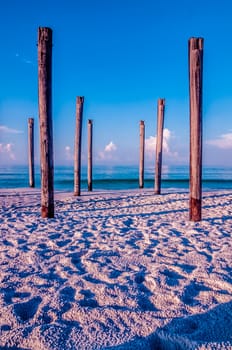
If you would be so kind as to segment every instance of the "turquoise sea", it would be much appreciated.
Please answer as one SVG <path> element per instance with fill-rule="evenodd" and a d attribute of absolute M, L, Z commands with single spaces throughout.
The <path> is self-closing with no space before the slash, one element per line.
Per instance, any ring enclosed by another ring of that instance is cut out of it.
<path fill-rule="evenodd" d="M 135 189 L 139 187 L 138 181 L 139 177 L 138 166 L 95 166 L 93 169 L 93 190 L 104 190 Z M 203 190 L 232 189 L 232 167 L 203 167 Z M 188 166 L 164 166 L 162 174 L 162 188 L 172 190 L 189 189 L 189 170 Z M 0 166 L 0 188 L 15 188 L 28 187 L 28 166 L 10 166 L 6 167 Z M 55 169 L 54 182 L 56 190 L 73 191 L 73 166 L 57 166 Z M 154 188 L 154 167 L 147 167 L 145 170 L 145 188 Z M 81 184 L 82 190 L 87 190 L 87 167 L 82 167 L 82 180 Z M 35 177 L 36 187 L 40 188 L 40 170 L 38 166 L 35 169 L 36 176 Z"/>

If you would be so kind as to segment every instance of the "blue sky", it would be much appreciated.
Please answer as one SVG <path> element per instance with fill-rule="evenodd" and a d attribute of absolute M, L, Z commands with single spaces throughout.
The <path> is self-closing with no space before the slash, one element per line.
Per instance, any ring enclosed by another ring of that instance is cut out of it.
<path fill-rule="evenodd" d="M 39 25 L 53 28 L 53 109 L 55 164 L 72 164 L 75 122 L 75 101 L 77 95 L 85 96 L 83 140 L 83 162 L 86 162 L 87 120 L 93 118 L 94 138 L 94 164 L 138 164 L 139 130 L 139 121 L 144 119 L 146 127 L 146 163 L 154 164 L 155 145 L 157 98 L 166 98 L 164 150 L 163 164 L 188 164 L 189 141 L 188 74 L 188 38 L 195 36 L 204 37 L 203 131 L 204 165 L 232 165 L 232 47 L 231 43 L 232 31 L 232 23 L 231 19 L 232 5 L 231 0 L 139 0 L 46 0 L 39 1 L 9 0 L 1 3 L 1 45 L 2 51 L 0 57 L 1 82 L 0 87 L 0 163 L 5 164 L 27 164 L 27 118 L 35 117 L 36 161 L 39 162 L 38 82 L 37 71 L 37 34 Z"/>

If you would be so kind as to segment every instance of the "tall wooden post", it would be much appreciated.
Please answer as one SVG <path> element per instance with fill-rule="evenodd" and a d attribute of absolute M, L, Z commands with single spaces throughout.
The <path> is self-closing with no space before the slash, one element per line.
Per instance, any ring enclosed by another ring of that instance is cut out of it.
<path fill-rule="evenodd" d="M 34 186 L 35 188 L 35 184 L 34 165 L 34 118 L 28 118 L 28 155 L 29 173 L 29 186 L 33 188 Z"/>
<path fill-rule="evenodd" d="M 203 61 L 203 38 L 191 38 L 189 41 L 189 84 L 190 106 L 190 207 L 189 216 L 191 221 L 200 221 L 201 219 L 202 184 L 202 83 Z"/>
<path fill-rule="evenodd" d="M 50 28 L 40 27 L 38 33 L 38 74 L 39 96 L 39 111 L 40 133 L 41 180 L 41 214 L 43 218 L 54 218 L 54 178 L 53 155 L 53 143 L 52 120 L 52 31 Z"/>
<path fill-rule="evenodd" d="M 139 170 L 139 188 L 143 188 L 144 186 L 144 154 L 145 136 L 145 126 L 144 121 L 141 120 L 140 123 L 140 153 Z"/>
<path fill-rule="evenodd" d="M 92 120 L 88 120 L 88 191 L 92 191 L 92 128 L 93 130 Z"/>
<path fill-rule="evenodd" d="M 164 115 L 165 103 L 165 99 L 158 99 L 157 112 L 157 133 L 156 152 L 156 156 L 155 177 L 155 194 L 160 194 L 161 192 L 161 182 L 162 162 L 162 156 L 163 136 Z"/>
<path fill-rule="evenodd" d="M 75 135 L 74 156 L 74 196 L 80 196 L 81 180 L 81 154 L 82 134 L 82 127 L 83 111 L 84 97 L 78 96 L 76 100 L 76 131 Z"/>

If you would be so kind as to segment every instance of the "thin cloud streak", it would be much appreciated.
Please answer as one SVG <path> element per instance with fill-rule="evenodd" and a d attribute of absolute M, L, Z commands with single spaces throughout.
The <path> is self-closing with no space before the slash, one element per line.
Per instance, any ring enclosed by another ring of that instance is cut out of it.
<path fill-rule="evenodd" d="M 24 57 L 22 57 L 18 52 L 17 54 L 16 52 L 15 57 L 21 61 L 21 62 L 26 64 L 35 66 L 34 62 Z"/>
<path fill-rule="evenodd" d="M 210 140 L 206 141 L 206 144 L 217 147 L 217 148 L 224 149 L 231 149 L 232 147 L 232 133 L 226 133 L 221 135 L 217 138 L 213 140 Z"/>
<path fill-rule="evenodd" d="M 11 128 L 8 127 L 4 125 L 0 125 L 0 132 L 12 134 L 22 134 L 23 132 L 23 131 Z"/>

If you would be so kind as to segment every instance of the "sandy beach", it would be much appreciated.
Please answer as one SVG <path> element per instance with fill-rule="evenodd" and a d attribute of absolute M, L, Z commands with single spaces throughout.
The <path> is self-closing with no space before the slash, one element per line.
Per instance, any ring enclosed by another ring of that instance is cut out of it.
<path fill-rule="evenodd" d="M 84 193 L 78 198 L 73 197 L 72 193 L 56 192 L 55 218 L 47 220 L 40 217 L 40 193 L 37 189 L 1 190 L 0 201 L 1 205 L 0 228 L 0 349 L 31 349 L 35 350 L 70 349 L 198 349 L 232 349 L 232 191 L 208 192 L 203 193 L 203 221 L 196 223 L 188 221 L 188 192 L 165 193 L 156 197 L 151 190 L 119 191 Z"/>

